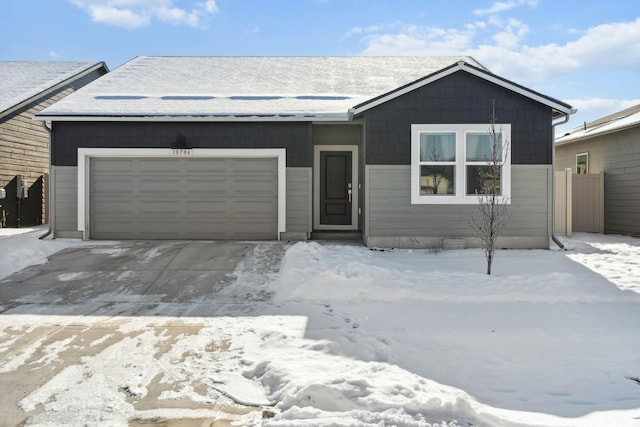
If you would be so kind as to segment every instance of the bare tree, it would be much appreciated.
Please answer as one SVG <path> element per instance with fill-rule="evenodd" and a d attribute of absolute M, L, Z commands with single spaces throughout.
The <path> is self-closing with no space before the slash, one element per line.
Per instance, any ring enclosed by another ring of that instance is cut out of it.
<path fill-rule="evenodd" d="M 476 211 L 472 214 L 470 224 L 475 235 L 480 239 L 485 255 L 487 265 L 486 274 L 490 275 L 496 248 L 497 239 L 508 218 L 508 199 L 502 195 L 501 181 L 504 162 L 508 147 L 508 141 L 502 141 L 500 130 L 496 130 L 495 100 L 494 99 L 492 110 L 489 132 L 491 147 L 490 158 L 487 159 L 487 166 L 479 168 L 479 187 L 476 191 L 478 202 Z"/>

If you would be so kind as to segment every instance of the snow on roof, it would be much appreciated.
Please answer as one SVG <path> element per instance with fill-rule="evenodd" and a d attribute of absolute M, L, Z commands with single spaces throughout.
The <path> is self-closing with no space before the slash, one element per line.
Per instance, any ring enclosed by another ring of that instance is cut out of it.
<path fill-rule="evenodd" d="M 564 134 L 563 136 L 556 138 L 556 144 L 562 144 L 569 143 L 625 129 L 634 126 L 640 126 L 640 104 L 634 106 L 596 120 L 574 129 Z"/>
<path fill-rule="evenodd" d="M 472 58 L 464 56 L 446 57 L 137 57 L 44 110 L 38 116 L 91 116 L 156 117 L 294 116 L 309 117 L 346 118 L 349 108 L 461 61 L 484 68 Z"/>
<path fill-rule="evenodd" d="M 6 61 L 8 62 L 0 62 L 0 113 L 5 111 L 23 102 L 27 101 L 45 91 L 99 64 L 98 62 L 58 61 L 40 62 Z"/>

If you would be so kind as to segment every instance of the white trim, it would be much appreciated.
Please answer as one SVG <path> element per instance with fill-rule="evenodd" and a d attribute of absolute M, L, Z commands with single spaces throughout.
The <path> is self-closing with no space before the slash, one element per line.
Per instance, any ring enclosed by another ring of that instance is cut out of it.
<path fill-rule="evenodd" d="M 279 115 L 275 113 L 271 115 L 230 114 L 226 115 L 223 114 L 196 116 L 90 116 L 36 115 L 35 120 L 58 122 L 66 121 L 79 122 L 273 122 L 349 122 L 351 118 L 346 111 L 345 113 L 336 113 L 300 115 Z"/>
<path fill-rule="evenodd" d="M 458 204 L 478 204 L 478 195 L 467 195 L 465 190 L 466 180 L 466 165 L 478 164 L 478 162 L 466 162 L 466 132 L 489 132 L 489 124 L 412 124 L 411 129 L 411 173 L 410 178 L 411 204 L 453 205 Z M 446 195 L 420 196 L 420 134 L 427 132 L 451 132 L 456 134 L 455 189 L 455 195 Z M 511 152 L 510 148 L 511 124 L 495 124 L 496 131 L 503 133 L 503 152 L 504 156 L 502 174 L 502 195 L 498 199 L 502 202 L 509 204 L 511 197 Z"/>
<path fill-rule="evenodd" d="M 358 208 L 359 195 L 358 150 L 358 145 L 314 145 L 314 156 L 313 181 L 314 185 L 313 196 L 314 203 L 313 214 L 313 221 L 314 229 L 319 230 L 357 230 L 359 221 Z M 320 224 L 320 153 L 325 151 L 350 151 L 352 154 L 352 224 L 348 225 L 330 225 Z"/>
<path fill-rule="evenodd" d="M 384 96 L 350 110 L 353 115 L 358 115 L 365 111 L 429 84 L 435 81 L 459 71 L 465 71 L 476 76 L 541 103 L 561 112 L 567 114 L 572 114 L 574 111 L 570 108 L 553 101 L 536 93 L 499 78 L 487 72 L 474 68 L 463 62 L 459 62 L 454 66 L 436 73 L 422 80 L 420 80 L 401 89 L 390 93 Z"/>
<path fill-rule="evenodd" d="M 586 152 L 581 152 L 576 154 L 576 174 L 589 174 L 589 153 L 588 151 Z M 578 157 L 581 156 L 586 156 L 586 168 L 584 173 L 581 173 L 578 168 Z"/>
<path fill-rule="evenodd" d="M 278 169 L 278 241 L 281 233 L 286 232 L 286 149 L 282 148 L 256 149 L 212 149 L 196 148 L 188 150 L 175 150 L 168 148 L 78 148 L 78 200 L 78 218 L 77 227 L 83 234 L 83 239 L 90 239 L 89 226 L 90 221 L 89 214 L 90 164 L 91 158 L 101 157 L 148 158 L 161 158 L 165 157 L 178 158 L 277 158 Z"/>

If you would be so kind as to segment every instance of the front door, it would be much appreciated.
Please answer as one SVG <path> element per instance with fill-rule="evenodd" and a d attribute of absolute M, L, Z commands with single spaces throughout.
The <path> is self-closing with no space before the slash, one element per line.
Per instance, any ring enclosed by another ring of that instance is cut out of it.
<path fill-rule="evenodd" d="M 352 225 L 352 218 L 353 187 L 352 174 L 352 151 L 321 151 L 320 156 L 320 224 L 327 225 Z"/>

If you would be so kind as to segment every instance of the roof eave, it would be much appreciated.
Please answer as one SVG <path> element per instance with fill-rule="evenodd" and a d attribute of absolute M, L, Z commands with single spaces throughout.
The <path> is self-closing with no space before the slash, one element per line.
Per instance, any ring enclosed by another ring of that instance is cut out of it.
<path fill-rule="evenodd" d="M 50 115 L 35 115 L 36 120 L 56 122 L 77 122 L 81 121 L 102 122 L 124 121 L 147 122 L 221 122 L 239 121 L 241 122 L 254 121 L 266 122 L 271 121 L 276 121 L 280 122 L 285 121 L 329 121 L 336 122 L 351 121 L 350 115 L 341 113 L 313 114 L 299 113 L 301 114 L 279 113 L 268 114 L 258 113 L 226 114 L 225 113 L 212 115 Z"/>
<path fill-rule="evenodd" d="M 556 139 L 555 146 L 561 146 L 581 142 L 598 137 L 605 136 L 610 134 L 628 130 L 634 128 L 640 128 L 640 123 L 633 123 L 628 125 L 619 127 L 617 128 L 599 132 L 595 132 L 591 134 L 577 137 L 566 141 L 560 141 L 564 136 Z"/>
<path fill-rule="evenodd" d="M 1 112 L 0 113 L 0 119 L 20 109 L 36 100 L 45 96 L 57 90 L 71 82 L 101 68 L 105 68 L 105 72 L 110 72 L 105 62 L 100 61 L 96 63 L 92 66 L 70 77 L 43 91 L 24 100 Z"/>

